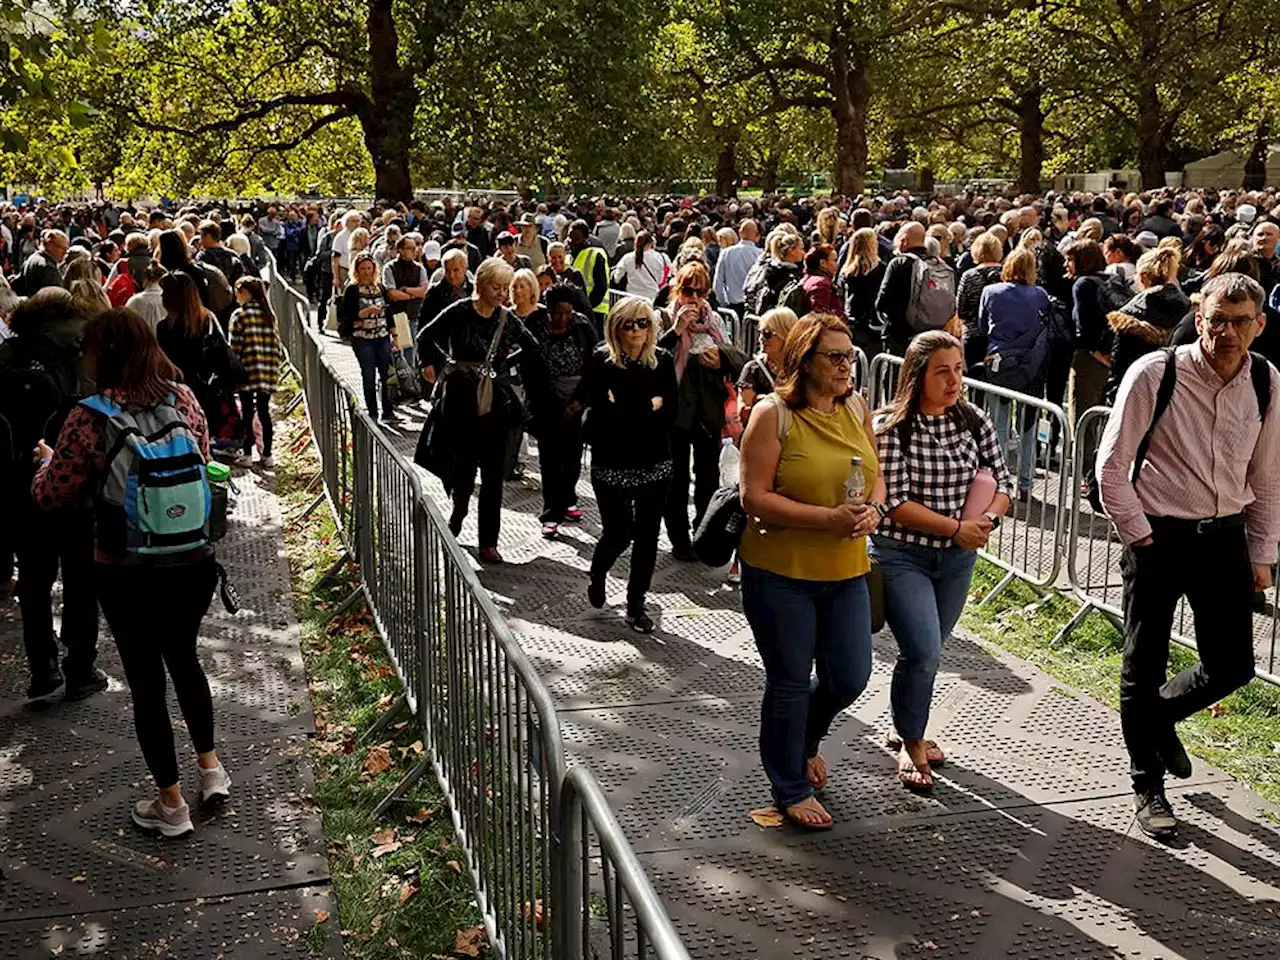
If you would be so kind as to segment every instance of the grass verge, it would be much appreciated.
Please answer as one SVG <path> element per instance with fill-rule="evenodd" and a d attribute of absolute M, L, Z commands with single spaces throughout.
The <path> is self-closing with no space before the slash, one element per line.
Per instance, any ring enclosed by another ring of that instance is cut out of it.
<path fill-rule="evenodd" d="M 317 802 L 322 807 L 330 870 L 340 913 L 336 921 L 350 959 L 485 957 L 488 953 L 462 850 L 456 844 L 447 807 L 430 774 L 380 821 L 374 817 L 373 809 L 420 757 L 423 747 L 413 719 L 406 713 L 374 743 L 362 744 L 358 739 L 402 689 L 362 600 L 350 611 L 330 620 L 331 613 L 357 584 L 351 569 L 326 589 L 315 591 L 315 586 L 341 553 L 340 541 L 326 505 L 301 522 L 288 522 L 301 514 L 314 495 L 305 488 L 320 466 L 311 445 L 296 453 L 308 430 L 301 406 L 287 421 L 278 423 L 277 491 L 285 518 L 284 539 L 290 563 L 294 607 L 301 625 L 302 647 L 317 730 L 310 757 L 315 773 Z M 283 389 L 277 397 L 281 410 L 292 393 Z M 317 952 L 324 939 L 315 933 Z"/>
<path fill-rule="evenodd" d="M 1016 580 L 987 606 L 967 605 L 960 624 L 977 637 L 1032 663 L 1058 680 L 1085 691 L 1103 703 L 1118 709 L 1118 688 L 1124 636 L 1102 613 L 1090 613 L 1065 640 L 1055 641 L 1060 630 L 1079 609 L 1075 599 L 1052 591 L 1042 598 L 1025 585 Z M 1197 713 L 1179 725 L 1179 734 L 1189 752 L 1235 777 L 1271 802 L 1280 803 L 1280 690 L 1262 680 L 1255 680 L 1210 710 Z M 974 578 L 970 599 L 980 600 L 995 586 L 1004 572 L 980 559 Z M 1180 646 L 1171 645 L 1170 674 L 1195 663 L 1195 654 Z"/>

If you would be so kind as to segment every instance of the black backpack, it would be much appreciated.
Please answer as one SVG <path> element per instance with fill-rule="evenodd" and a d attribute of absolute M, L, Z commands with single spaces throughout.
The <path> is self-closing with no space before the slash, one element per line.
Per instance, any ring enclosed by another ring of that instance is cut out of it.
<path fill-rule="evenodd" d="M 1164 348 L 1165 361 L 1160 383 L 1157 390 L 1155 406 L 1151 422 L 1137 448 L 1130 477 L 1132 484 L 1136 487 L 1141 467 L 1147 455 L 1156 425 L 1169 407 L 1176 385 L 1176 348 Z M 1271 399 L 1271 363 L 1258 353 L 1250 352 L 1250 376 L 1259 411 L 1260 421 L 1264 423 Z"/>
<path fill-rule="evenodd" d="M 79 386 L 74 366 L 50 350 L 15 342 L 13 352 L 0 371 L 0 479 L 7 483 L 26 478 L 33 472 L 33 452 L 37 442 L 42 439 L 51 444 L 55 442 L 67 413 L 78 398 Z"/>

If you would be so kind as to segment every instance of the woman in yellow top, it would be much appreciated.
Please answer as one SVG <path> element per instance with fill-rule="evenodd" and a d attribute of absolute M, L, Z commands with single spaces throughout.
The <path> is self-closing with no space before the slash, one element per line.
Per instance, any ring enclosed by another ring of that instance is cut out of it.
<path fill-rule="evenodd" d="M 812 794 L 826 785 L 827 764 L 817 751 L 835 716 L 864 690 L 871 671 L 871 618 L 866 575 L 870 568 L 866 538 L 884 517 L 884 490 L 869 411 L 850 383 L 854 351 L 848 327 L 833 315 L 810 314 L 797 322 L 788 335 L 774 394 L 758 400 L 743 438 L 741 485 L 744 507 L 750 520 L 740 545 L 743 605 L 767 674 L 760 737 L 761 757 L 778 809 L 793 822 L 808 829 L 829 829 L 833 819 Z M 847 502 L 845 490 L 856 458 L 860 458 L 865 502 Z M 811 690 L 810 673 L 816 660 L 818 683 Z"/>

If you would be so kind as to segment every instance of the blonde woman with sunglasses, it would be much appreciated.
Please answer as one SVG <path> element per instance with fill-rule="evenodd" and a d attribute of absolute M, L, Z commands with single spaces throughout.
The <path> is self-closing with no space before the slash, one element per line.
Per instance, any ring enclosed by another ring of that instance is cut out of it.
<path fill-rule="evenodd" d="M 606 576 L 629 544 L 632 550 L 626 600 L 626 622 L 635 632 L 650 633 L 655 625 L 643 608 L 656 560 L 658 536 L 673 469 L 670 439 L 671 425 L 677 409 L 677 381 L 672 353 L 657 347 L 657 320 L 651 305 L 637 298 L 626 298 L 610 311 L 605 321 L 604 342 L 593 355 L 588 380 L 584 435 L 592 449 L 591 478 L 603 528 L 593 556 L 588 596 L 594 608 L 604 607 L 607 595 Z"/>

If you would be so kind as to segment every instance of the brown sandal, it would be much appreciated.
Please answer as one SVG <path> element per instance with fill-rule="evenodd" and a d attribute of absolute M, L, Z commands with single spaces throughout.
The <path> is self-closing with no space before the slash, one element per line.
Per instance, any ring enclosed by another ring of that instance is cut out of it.
<path fill-rule="evenodd" d="M 938 768 L 945 766 L 946 762 L 945 755 L 935 740 L 927 739 L 924 742 L 926 748 L 928 760 L 931 767 Z M 892 750 L 900 750 L 904 740 L 895 732 L 889 733 L 886 737 L 886 746 Z"/>
<path fill-rule="evenodd" d="M 900 752 L 898 760 L 898 778 L 904 787 L 913 792 L 921 794 L 930 794 L 934 785 L 930 766 L 926 765 L 923 769 L 919 768 L 904 746 Z"/>
<path fill-rule="evenodd" d="M 783 814 L 788 821 L 802 829 L 812 831 L 824 831 L 832 829 L 834 822 L 829 813 L 815 797 L 809 796 L 803 800 L 784 809 Z"/>
<path fill-rule="evenodd" d="M 824 757 L 817 755 L 806 761 L 806 779 L 817 791 L 825 788 L 828 779 L 829 769 Z"/>

